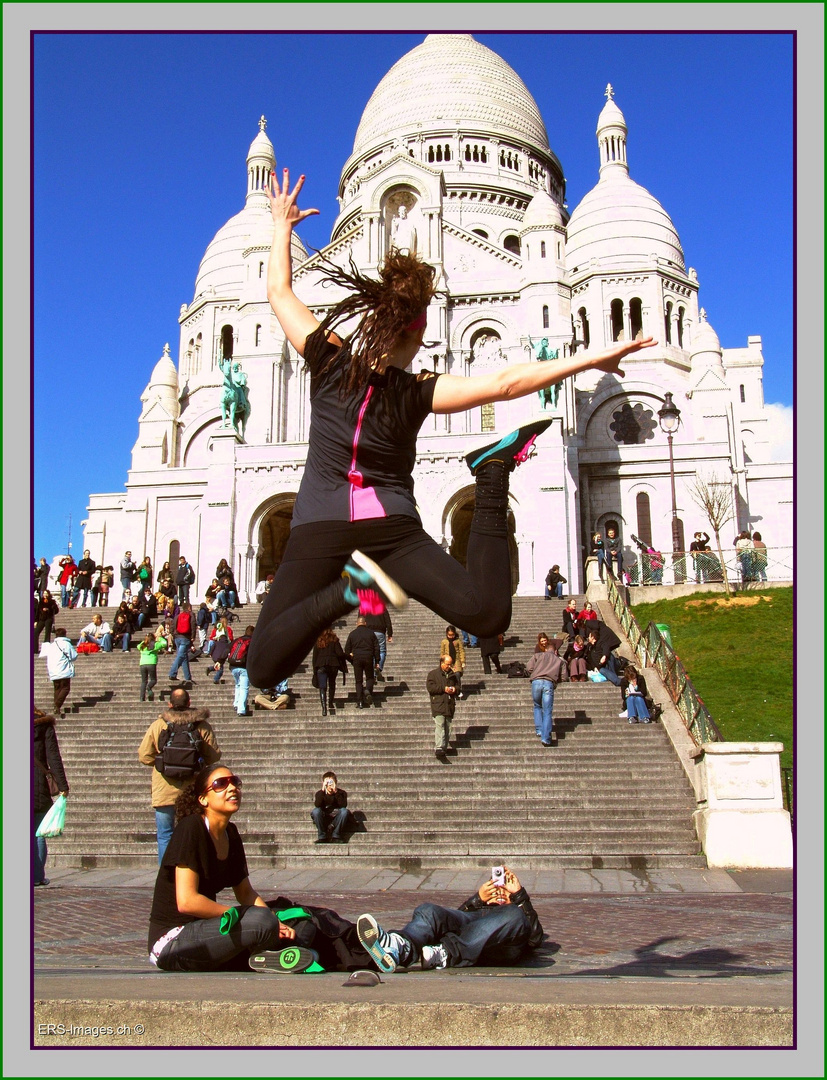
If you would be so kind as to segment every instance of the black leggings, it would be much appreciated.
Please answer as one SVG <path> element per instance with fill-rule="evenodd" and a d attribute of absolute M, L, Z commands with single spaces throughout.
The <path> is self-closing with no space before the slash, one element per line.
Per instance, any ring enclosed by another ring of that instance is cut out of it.
<path fill-rule="evenodd" d="M 443 618 L 477 636 L 495 636 L 507 629 L 511 616 L 511 570 L 505 505 L 500 528 L 479 527 L 476 510 L 469 537 L 465 570 L 426 533 L 416 519 L 400 515 L 358 522 L 329 521 L 297 526 L 292 530 L 284 555 L 262 609 L 248 652 L 248 672 L 253 686 L 269 688 L 291 675 L 310 652 L 320 632 L 353 608 L 351 604 L 322 590 L 336 582 L 351 552 L 356 548 L 372 558 L 412 597 Z"/>

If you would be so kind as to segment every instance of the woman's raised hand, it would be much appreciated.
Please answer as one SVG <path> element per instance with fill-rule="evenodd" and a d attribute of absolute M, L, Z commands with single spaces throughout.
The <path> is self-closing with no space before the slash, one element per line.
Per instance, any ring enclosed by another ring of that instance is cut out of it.
<path fill-rule="evenodd" d="M 309 216 L 319 214 L 319 209 L 313 209 L 299 210 L 296 201 L 305 181 L 305 175 L 300 176 L 292 192 L 289 189 L 289 171 L 286 167 L 283 171 L 283 183 L 281 189 L 275 179 L 275 174 L 271 174 L 269 185 L 266 189 L 270 201 L 272 216 L 275 224 L 286 224 L 292 229 L 295 225 Z"/>
<path fill-rule="evenodd" d="M 619 366 L 621 360 L 626 356 L 657 344 L 656 338 L 647 337 L 627 342 L 620 342 L 616 343 L 600 354 L 600 358 L 593 366 L 598 370 L 611 374 L 616 374 L 623 378 L 625 373 Z"/>

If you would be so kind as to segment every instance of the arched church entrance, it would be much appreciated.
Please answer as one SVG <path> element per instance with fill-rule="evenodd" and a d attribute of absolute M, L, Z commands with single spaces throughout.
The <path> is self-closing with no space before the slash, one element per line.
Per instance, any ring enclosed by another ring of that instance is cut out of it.
<path fill-rule="evenodd" d="M 474 491 L 472 487 L 459 495 L 448 511 L 447 519 L 452 540 L 448 552 L 465 568 L 466 562 L 468 540 L 475 503 Z M 508 513 L 509 549 L 511 574 L 512 594 L 516 593 L 519 583 L 519 561 L 515 533 L 516 528 L 514 514 L 510 509 Z"/>
<path fill-rule="evenodd" d="M 269 573 L 275 573 L 281 562 L 290 532 L 290 526 L 295 498 L 295 494 L 285 494 L 277 498 L 266 512 L 259 525 L 257 579 L 261 582 Z"/>

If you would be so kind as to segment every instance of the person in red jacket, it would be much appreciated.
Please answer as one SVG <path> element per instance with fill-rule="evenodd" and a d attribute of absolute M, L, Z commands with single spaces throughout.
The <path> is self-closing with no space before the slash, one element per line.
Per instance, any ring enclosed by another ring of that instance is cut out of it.
<path fill-rule="evenodd" d="M 169 679 L 174 682 L 178 678 L 177 673 L 179 668 L 183 669 L 184 677 L 184 687 L 189 688 L 192 684 L 191 673 L 189 665 L 189 652 L 193 642 L 196 629 L 196 622 L 189 603 L 184 602 L 174 624 L 174 635 L 173 639 L 177 652 L 169 673 Z"/>

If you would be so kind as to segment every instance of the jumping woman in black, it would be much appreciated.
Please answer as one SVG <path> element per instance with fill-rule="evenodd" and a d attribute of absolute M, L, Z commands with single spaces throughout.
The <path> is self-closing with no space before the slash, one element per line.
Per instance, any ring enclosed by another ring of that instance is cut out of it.
<path fill-rule="evenodd" d="M 275 228 L 268 270 L 268 299 L 287 337 L 309 368 L 311 411 L 308 457 L 294 509 L 289 540 L 251 642 L 247 666 L 252 684 L 271 687 L 294 672 L 309 652 L 320 632 L 361 603 L 369 605 L 376 591 L 392 606 L 403 607 L 409 594 L 448 621 L 478 636 L 493 636 L 507 629 L 511 613 L 511 582 L 507 521 L 509 476 L 551 421 L 546 419 L 528 425 L 465 458 L 475 480 L 475 504 L 464 571 L 423 529 L 415 504 L 412 479 L 418 431 L 429 414 L 463 412 L 484 404 L 527 396 L 588 368 L 621 375 L 621 358 L 655 343 L 652 338 L 618 344 L 599 354 L 582 353 L 558 363 L 519 364 L 475 378 L 406 371 L 423 344 L 427 308 L 434 294 L 434 269 L 414 256 L 391 251 L 382 265 L 378 281 L 328 264 L 328 280 L 351 291 L 320 323 L 293 291 L 290 246 L 293 227 L 318 209 L 298 210 L 297 201 L 305 177 L 290 191 L 287 169 L 281 189 L 272 179 L 269 194 Z M 353 333 L 340 337 L 336 329 L 356 316 L 361 318 Z"/>

